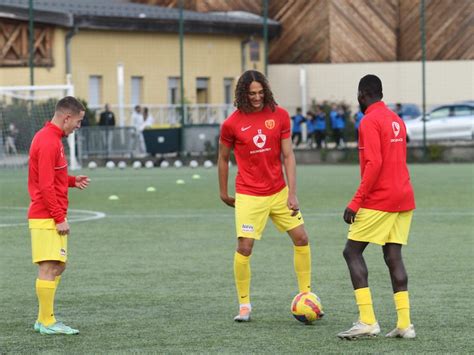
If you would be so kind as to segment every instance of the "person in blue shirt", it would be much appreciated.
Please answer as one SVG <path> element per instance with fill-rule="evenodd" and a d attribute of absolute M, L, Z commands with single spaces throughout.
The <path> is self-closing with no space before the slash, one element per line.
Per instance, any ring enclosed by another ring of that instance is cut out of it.
<path fill-rule="evenodd" d="M 404 119 L 403 108 L 401 103 L 396 103 L 396 106 L 395 111 L 398 116 L 402 119 Z"/>
<path fill-rule="evenodd" d="M 315 132 L 314 128 L 315 122 L 315 116 L 313 112 L 309 111 L 307 111 L 306 118 L 305 117 L 306 122 L 307 136 L 307 141 L 308 147 L 313 148 L 316 146 Z"/>
<path fill-rule="evenodd" d="M 321 149 L 324 142 L 324 146 L 326 146 L 326 115 L 324 111 L 322 110 L 321 106 L 318 105 L 314 116 L 314 132 L 316 143 L 318 149 Z"/>
<path fill-rule="evenodd" d="M 292 117 L 291 118 L 293 122 L 292 129 L 292 141 L 293 143 L 296 147 L 301 143 L 302 139 L 302 134 L 301 125 L 306 121 L 304 116 L 302 114 L 302 110 L 301 108 L 297 108 L 296 113 L 296 115 Z"/>
<path fill-rule="evenodd" d="M 345 122 L 344 111 L 341 106 L 333 105 L 330 113 L 331 127 L 333 131 L 333 134 L 336 145 L 336 148 L 343 148 L 344 144 L 344 135 L 343 135 L 345 127 Z"/>
<path fill-rule="evenodd" d="M 354 116 L 355 135 L 355 140 L 358 145 L 359 132 L 359 129 L 360 123 L 364 116 L 364 114 L 359 110 Z"/>

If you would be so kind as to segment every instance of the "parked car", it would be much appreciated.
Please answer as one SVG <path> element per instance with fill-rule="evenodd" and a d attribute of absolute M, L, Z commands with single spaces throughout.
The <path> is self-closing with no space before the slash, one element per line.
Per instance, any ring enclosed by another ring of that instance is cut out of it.
<path fill-rule="evenodd" d="M 474 104 L 464 103 L 454 104 L 438 106 L 428 113 L 425 120 L 426 126 L 426 136 L 427 140 L 473 140 L 474 132 Z M 413 120 L 405 121 L 407 132 L 407 141 L 423 141 L 423 118 L 421 116 Z"/>
<path fill-rule="evenodd" d="M 421 115 L 421 111 L 418 105 L 410 103 L 402 103 L 402 117 L 404 121 L 414 119 L 420 116 Z M 397 113 L 396 108 L 397 104 L 391 103 L 393 104 L 388 104 L 388 107 L 393 111 Z"/>

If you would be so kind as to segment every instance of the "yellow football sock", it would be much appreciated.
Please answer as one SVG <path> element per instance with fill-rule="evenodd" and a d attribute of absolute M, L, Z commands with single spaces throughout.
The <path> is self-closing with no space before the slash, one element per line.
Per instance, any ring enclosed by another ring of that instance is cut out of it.
<path fill-rule="evenodd" d="M 234 256 L 234 274 L 237 291 L 238 296 L 239 304 L 250 304 L 250 283 L 251 277 L 250 260 L 250 256 L 245 256 L 237 252 L 236 252 Z"/>
<path fill-rule="evenodd" d="M 299 292 L 311 292 L 311 253 L 309 245 L 305 246 L 294 246 L 294 266 L 297 277 Z"/>
<path fill-rule="evenodd" d="M 369 286 L 365 288 L 362 288 L 354 290 L 356 300 L 359 310 L 359 320 L 364 323 L 371 325 L 377 322 L 376 320 L 372 303 L 372 299 L 370 290 Z"/>
<path fill-rule="evenodd" d="M 39 308 L 38 321 L 44 325 L 48 326 L 56 322 L 54 315 L 54 298 L 56 287 L 56 281 L 51 281 L 36 279 L 36 292 L 38 299 L 39 304 Z"/>
<path fill-rule="evenodd" d="M 61 276 L 56 276 L 54 282 L 55 280 L 56 288 L 57 289 L 61 279 Z"/>
<path fill-rule="evenodd" d="M 411 323 L 410 318 L 410 308 L 408 291 L 402 291 L 394 294 L 394 299 L 397 312 L 398 319 L 397 324 L 397 328 L 401 329 L 405 329 L 409 327 Z"/>

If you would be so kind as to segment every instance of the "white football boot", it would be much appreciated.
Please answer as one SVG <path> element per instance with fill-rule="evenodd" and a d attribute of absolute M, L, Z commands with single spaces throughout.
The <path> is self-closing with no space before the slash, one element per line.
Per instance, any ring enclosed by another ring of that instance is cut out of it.
<path fill-rule="evenodd" d="M 353 324 L 353 326 L 349 329 L 345 331 L 338 333 L 337 336 L 342 339 L 346 339 L 351 340 L 363 337 L 373 337 L 377 336 L 380 332 L 380 328 L 378 322 L 371 325 L 363 323 L 360 320 Z"/>
<path fill-rule="evenodd" d="M 410 324 L 410 326 L 404 329 L 395 328 L 395 329 L 390 332 L 386 334 L 386 337 L 391 338 L 399 338 L 412 339 L 416 337 L 416 333 L 413 324 Z"/>

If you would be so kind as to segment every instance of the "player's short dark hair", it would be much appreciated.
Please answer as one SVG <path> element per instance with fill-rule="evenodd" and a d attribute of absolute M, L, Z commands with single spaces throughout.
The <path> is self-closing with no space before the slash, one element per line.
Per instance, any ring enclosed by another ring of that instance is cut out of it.
<path fill-rule="evenodd" d="M 74 114 L 78 114 L 82 111 L 86 111 L 84 106 L 79 100 L 72 96 L 66 96 L 58 101 L 55 108 L 55 111 L 68 111 Z"/>
<path fill-rule="evenodd" d="M 358 88 L 362 93 L 372 98 L 380 99 L 383 97 L 382 84 L 381 80 L 375 75 L 369 74 L 360 79 L 359 85 Z"/>
<path fill-rule="evenodd" d="M 252 82 L 259 82 L 262 86 L 264 93 L 264 106 L 268 106 L 273 113 L 277 104 L 275 101 L 267 79 L 261 72 L 254 70 L 248 70 L 242 74 L 238 81 L 235 92 L 235 96 L 234 105 L 240 110 L 246 113 L 252 112 L 252 107 L 248 95 L 249 88 Z"/>

